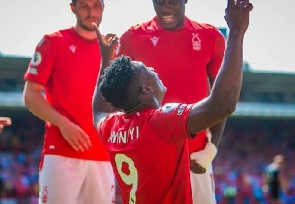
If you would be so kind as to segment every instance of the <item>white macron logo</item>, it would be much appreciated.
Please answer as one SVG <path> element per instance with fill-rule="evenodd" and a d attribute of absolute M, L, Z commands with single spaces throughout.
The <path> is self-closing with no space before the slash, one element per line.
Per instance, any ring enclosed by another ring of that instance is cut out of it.
<path fill-rule="evenodd" d="M 73 52 L 71 53 L 75 53 L 76 50 L 76 46 L 72 45 L 70 47 L 69 45 L 69 49 Z"/>
<path fill-rule="evenodd" d="M 156 46 L 158 42 L 159 39 L 160 38 L 155 36 L 150 38 L 154 46 Z"/>

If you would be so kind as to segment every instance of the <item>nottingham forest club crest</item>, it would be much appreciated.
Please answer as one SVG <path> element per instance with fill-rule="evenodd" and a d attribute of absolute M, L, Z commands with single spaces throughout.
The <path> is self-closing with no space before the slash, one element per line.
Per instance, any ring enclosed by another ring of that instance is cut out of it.
<path fill-rule="evenodd" d="M 201 50 L 201 40 L 198 35 L 197 33 L 192 33 L 192 41 L 191 39 L 192 43 L 192 46 L 193 50 L 197 50 L 197 51 Z"/>

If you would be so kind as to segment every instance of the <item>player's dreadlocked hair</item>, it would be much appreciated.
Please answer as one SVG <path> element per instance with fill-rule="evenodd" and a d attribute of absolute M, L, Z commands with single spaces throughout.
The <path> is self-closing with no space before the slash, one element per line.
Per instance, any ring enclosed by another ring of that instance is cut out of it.
<path fill-rule="evenodd" d="M 134 90 L 132 90 L 132 85 L 135 79 L 135 76 L 137 72 L 132 65 L 131 60 L 129 57 L 123 55 L 116 58 L 111 62 L 109 67 L 104 70 L 104 74 L 101 78 L 102 82 L 101 80 L 99 87 L 103 98 L 113 106 L 117 108 L 125 110 L 129 108 L 133 105 L 135 101 L 133 97 L 134 93 Z"/>

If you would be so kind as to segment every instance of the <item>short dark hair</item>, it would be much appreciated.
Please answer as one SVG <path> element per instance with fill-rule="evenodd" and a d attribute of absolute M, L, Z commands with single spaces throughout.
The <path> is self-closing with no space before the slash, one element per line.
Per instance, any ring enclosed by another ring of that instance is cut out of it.
<path fill-rule="evenodd" d="M 72 3 L 75 5 L 78 0 L 72 0 Z M 103 5 L 104 4 L 104 0 L 102 0 Z"/>
<path fill-rule="evenodd" d="M 105 69 L 100 82 L 99 86 L 102 96 L 106 102 L 109 102 L 113 106 L 117 108 L 125 110 L 130 108 L 138 102 L 137 95 L 139 90 L 135 89 L 138 87 L 137 78 L 136 76 L 139 72 L 132 63 L 131 58 L 123 55 L 118 57 L 111 61 L 110 66 Z"/>

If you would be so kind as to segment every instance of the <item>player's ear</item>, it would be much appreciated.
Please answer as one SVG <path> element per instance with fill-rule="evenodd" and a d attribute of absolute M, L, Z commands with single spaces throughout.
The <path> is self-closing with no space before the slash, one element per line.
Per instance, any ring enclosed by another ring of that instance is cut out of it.
<path fill-rule="evenodd" d="M 147 86 L 141 86 L 141 92 L 146 95 L 152 94 L 153 93 L 153 89 L 151 87 Z"/>
<path fill-rule="evenodd" d="M 70 6 L 72 13 L 76 14 L 75 9 L 75 5 L 72 3 L 70 3 Z"/>

